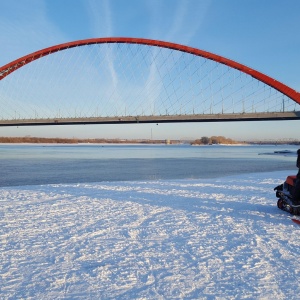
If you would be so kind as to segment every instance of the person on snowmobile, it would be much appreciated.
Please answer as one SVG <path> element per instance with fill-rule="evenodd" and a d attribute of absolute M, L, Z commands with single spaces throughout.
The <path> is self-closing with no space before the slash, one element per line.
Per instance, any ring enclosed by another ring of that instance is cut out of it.
<path fill-rule="evenodd" d="M 296 165 L 298 169 L 298 172 L 296 176 L 296 180 L 294 185 L 293 196 L 292 194 L 293 199 L 293 203 L 296 205 L 300 205 L 300 149 L 298 149 L 297 154 L 297 160 Z"/>

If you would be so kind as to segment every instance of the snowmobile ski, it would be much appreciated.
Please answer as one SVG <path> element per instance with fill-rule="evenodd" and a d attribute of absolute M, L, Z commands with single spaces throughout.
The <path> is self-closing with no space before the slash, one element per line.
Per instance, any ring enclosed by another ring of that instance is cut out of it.
<path fill-rule="evenodd" d="M 298 219 L 292 218 L 291 220 L 295 223 L 299 225 L 300 225 L 300 220 Z"/>

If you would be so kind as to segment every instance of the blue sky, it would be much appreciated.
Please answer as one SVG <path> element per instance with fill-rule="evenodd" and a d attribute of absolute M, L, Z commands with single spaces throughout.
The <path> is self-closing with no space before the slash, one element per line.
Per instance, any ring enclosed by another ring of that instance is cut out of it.
<path fill-rule="evenodd" d="M 117 36 L 150 38 L 183 44 L 215 53 L 247 65 L 264 73 L 288 85 L 300 92 L 300 20 L 299 16 L 300 0 L 140 0 L 0 0 L 0 66 L 20 57 L 43 48 L 61 43 L 88 38 Z M 96 126 L 0 128 L 0 136 L 20 136 L 24 135 L 41 136 L 61 136 L 131 138 L 175 138 L 198 138 L 202 136 L 221 135 L 237 139 L 254 139 L 293 138 L 300 139 L 300 121 L 281 121 L 279 122 L 249 122 L 173 124 L 117 126 L 100 125 Z"/>

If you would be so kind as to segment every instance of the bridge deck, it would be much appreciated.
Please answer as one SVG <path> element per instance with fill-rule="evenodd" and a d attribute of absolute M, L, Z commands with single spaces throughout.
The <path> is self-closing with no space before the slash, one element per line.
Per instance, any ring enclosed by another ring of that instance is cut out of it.
<path fill-rule="evenodd" d="M 0 120 L 0 126 L 23 126 L 46 125 L 65 125 L 88 124 L 122 124 L 145 123 L 165 123 L 188 122 L 220 122 L 243 121 L 258 121 L 281 120 L 295 120 L 300 119 L 300 110 L 295 112 L 281 112 L 259 113 L 214 114 L 205 114 L 183 115 L 174 115 L 152 116 L 144 116 L 100 117 L 69 118 L 60 118 L 38 119 L 27 119 L 5 120 Z"/>

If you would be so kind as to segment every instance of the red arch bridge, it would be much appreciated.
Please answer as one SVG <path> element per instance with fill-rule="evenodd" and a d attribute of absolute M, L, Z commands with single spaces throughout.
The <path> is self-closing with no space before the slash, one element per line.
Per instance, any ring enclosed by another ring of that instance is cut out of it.
<path fill-rule="evenodd" d="M 22 57 L 0 68 L 0 126 L 44 125 L 67 124 L 116 124 L 133 123 L 196 122 L 277 120 L 300 119 L 300 93 L 280 82 L 266 75 L 239 63 L 209 52 L 177 44 L 155 40 L 132 38 L 97 38 L 66 43 L 47 48 Z"/>

